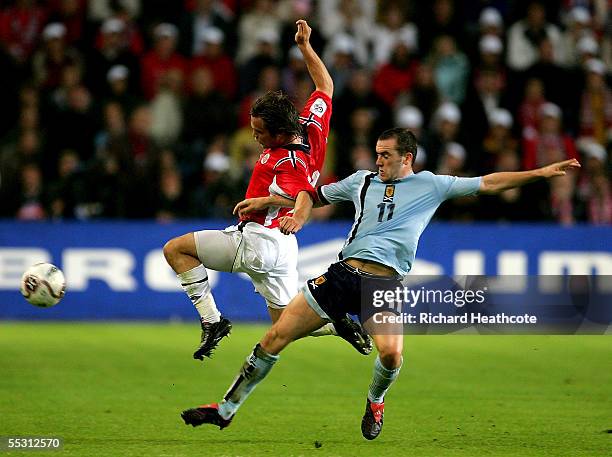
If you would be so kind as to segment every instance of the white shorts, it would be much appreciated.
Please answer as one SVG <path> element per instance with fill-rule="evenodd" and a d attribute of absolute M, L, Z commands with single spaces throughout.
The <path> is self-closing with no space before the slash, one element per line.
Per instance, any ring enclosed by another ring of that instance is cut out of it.
<path fill-rule="evenodd" d="M 226 272 L 244 272 L 250 277 L 257 292 L 264 297 L 269 307 L 274 308 L 284 308 L 298 292 L 298 280 L 297 263 L 298 245 L 294 235 L 284 235 L 277 229 L 266 228 L 257 223 L 249 222 L 244 225 L 241 232 L 237 226 L 231 226 L 223 230 L 207 230 L 194 232 L 195 244 L 199 259 L 206 268 Z"/>

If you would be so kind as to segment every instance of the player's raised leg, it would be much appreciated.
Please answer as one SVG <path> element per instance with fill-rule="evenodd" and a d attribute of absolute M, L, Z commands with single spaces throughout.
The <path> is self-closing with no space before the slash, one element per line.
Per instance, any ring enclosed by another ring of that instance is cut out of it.
<path fill-rule="evenodd" d="M 192 356 L 196 359 L 202 360 L 205 356 L 209 358 L 221 339 L 229 334 L 231 330 L 231 322 L 222 316 L 217 307 L 211 289 L 206 268 L 202 262 L 203 252 L 207 252 L 206 258 L 210 260 L 207 264 L 214 267 L 216 266 L 223 271 L 230 271 L 223 268 L 230 268 L 236 253 L 237 247 L 235 243 L 228 234 L 220 231 L 201 231 L 203 232 L 190 233 L 173 239 L 167 242 L 163 249 L 166 260 L 176 273 L 182 287 L 194 305 L 200 317 L 202 331 L 200 344 Z"/>
<path fill-rule="evenodd" d="M 280 351 L 293 341 L 307 335 L 325 322 L 308 304 L 301 291 L 289 304 L 282 313 L 279 319 L 269 330 L 247 358 L 239 373 L 225 395 L 221 403 L 215 403 L 194 408 L 183 411 L 181 415 L 186 424 L 196 426 L 206 423 L 217 425 L 222 429 L 228 426 L 236 412 L 256 386 L 266 377 L 278 359 Z"/>
<path fill-rule="evenodd" d="M 374 343 L 378 351 L 378 355 L 375 361 L 373 376 L 367 396 L 365 412 L 362 420 L 361 427 L 363 436 L 369 440 L 375 439 L 380 433 L 383 425 L 384 405 L 384 396 L 399 374 L 402 364 L 403 334 L 373 334 Z"/>

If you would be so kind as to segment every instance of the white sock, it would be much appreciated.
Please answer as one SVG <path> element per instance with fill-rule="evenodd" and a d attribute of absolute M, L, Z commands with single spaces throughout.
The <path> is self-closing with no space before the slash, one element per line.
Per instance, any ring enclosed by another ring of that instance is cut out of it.
<path fill-rule="evenodd" d="M 310 333 L 310 336 L 315 337 L 325 336 L 330 335 L 337 335 L 337 333 L 333 323 L 328 323 Z"/>
<path fill-rule="evenodd" d="M 181 283 L 183 289 L 191 300 L 200 316 L 201 323 L 208 322 L 210 323 L 219 322 L 221 315 L 217 308 L 213 297 L 211 293 L 211 289 L 205 267 L 202 264 L 192 269 L 177 275 Z"/>

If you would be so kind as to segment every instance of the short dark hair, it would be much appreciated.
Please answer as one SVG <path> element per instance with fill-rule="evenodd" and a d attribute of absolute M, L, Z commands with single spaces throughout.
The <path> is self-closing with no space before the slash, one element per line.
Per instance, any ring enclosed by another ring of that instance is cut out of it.
<path fill-rule="evenodd" d="M 386 130 L 379 136 L 378 140 L 396 139 L 397 145 L 397 149 L 400 155 L 407 155 L 408 153 L 412 153 L 412 163 L 413 165 L 417 155 L 417 141 L 415 135 L 411 131 L 404 128 L 398 128 L 400 127 Z"/>
<path fill-rule="evenodd" d="M 280 91 L 269 91 L 255 101 L 250 111 L 251 116 L 260 118 L 263 120 L 265 128 L 273 135 L 283 134 L 300 136 L 303 132 L 302 126 L 299 121 L 299 114 L 294 105 L 288 97 Z"/>

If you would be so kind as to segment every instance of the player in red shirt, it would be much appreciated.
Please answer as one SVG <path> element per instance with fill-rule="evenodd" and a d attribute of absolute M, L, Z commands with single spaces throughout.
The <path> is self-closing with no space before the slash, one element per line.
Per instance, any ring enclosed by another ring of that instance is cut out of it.
<path fill-rule="evenodd" d="M 279 220 L 292 210 L 286 208 L 272 207 L 258 212 L 253 212 L 240 218 L 239 224 L 222 230 L 207 230 L 190 233 L 170 240 L 164 247 L 164 254 L 167 261 L 177 274 L 183 288 L 200 314 L 202 330 L 201 342 L 193 357 L 200 360 L 211 355 L 212 351 L 223 337 L 230 333 L 231 321 L 220 315 L 212 295 L 206 268 L 228 272 L 243 272 L 249 275 L 257 292 L 265 298 L 272 321 L 275 322 L 298 289 L 297 256 L 297 242 L 293 234 L 283 235 L 278 228 Z M 291 101 L 280 92 L 270 92 L 255 101 L 251 110 L 251 125 L 254 137 L 264 148 L 254 169 L 245 198 L 279 195 L 295 200 L 301 191 L 312 192 L 324 161 L 332 107 L 333 81 L 323 63 L 309 43 L 311 30 L 306 21 L 298 20 L 295 40 L 302 53 L 310 75 L 316 87 L 302 112 L 298 113 Z M 296 200 L 293 218 L 305 221 L 303 210 L 309 198 Z M 344 328 L 340 333 L 349 341 L 352 336 L 350 326 L 348 336 Z"/>

